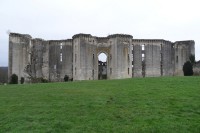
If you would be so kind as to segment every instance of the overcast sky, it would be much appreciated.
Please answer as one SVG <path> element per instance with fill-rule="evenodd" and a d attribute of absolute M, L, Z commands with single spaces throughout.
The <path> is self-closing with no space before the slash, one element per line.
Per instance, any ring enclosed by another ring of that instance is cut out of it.
<path fill-rule="evenodd" d="M 163 39 L 172 41 L 187 40 L 194 40 L 195 42 L 196 60 L 200 60 L 200 7 L 199 9 L 200 1 L 198 0 L 0 0 L 0 66 L 8 66 L 8 36 L 7 31 L 15 32 L 25 34 L 29 34 L 34 38 L 42 38 L 46 40 L 51 39 L 64 39 L 71 38 L 74 34 L 81 33 L 86 33 L 98 36 L 106 36 L 110 34 L 120 33 L 131 34 L 136 39 Z"/>

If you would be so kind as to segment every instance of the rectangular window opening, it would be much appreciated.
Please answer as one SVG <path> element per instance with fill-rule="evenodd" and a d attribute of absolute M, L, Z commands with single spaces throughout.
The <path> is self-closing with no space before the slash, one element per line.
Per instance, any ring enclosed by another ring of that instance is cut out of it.
<path fill-rule="evenodd" d="M 93 55 L 93 68 L 95 64 L 94 54 Z"/>
<path fill-rule="evenodd" d="M 162 43 L 160 46 L 160 51 L 162 51 Z"/>
<path fill-rule="evenodd" d="M 130 60 L 129 54 L 128 53 L 128 63 Z"/>
<path fill-rule="evenodd" d="M 61 51 L 63 47 L 63 43 L 60 43 L 60 49 Z"/>
<path fill-rule="evenodd" d="M 145 44 L 142 45 L 142 50 L 145 50 Z"/>
<path fill-rule="evenodd" d="M 145 54 L 143 52 L 142 57 L 142 61 L 146 60 L 145 59 Z"/>
<path fill-rule="evenodd" d="M 160 53 L 160 62 L 162 62 L 162 53 Z"/>
<path fill-rule="evenodd" d="M 129 74 L 129 67 L 128 69 L 128 76 Z"/>
<path fill-rule="evenodd" d="M 63 61 L 62 57 L 62 53 L 60 53 L 60 62 L 62 62 Z"/>

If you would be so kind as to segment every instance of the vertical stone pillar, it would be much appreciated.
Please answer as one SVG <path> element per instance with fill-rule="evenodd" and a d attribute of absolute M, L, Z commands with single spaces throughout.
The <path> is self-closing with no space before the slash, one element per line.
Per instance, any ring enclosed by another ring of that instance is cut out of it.
<path fill-rule="evenodd" d="M 140 41 L 142 40 L 133 40 L 133 73 L 134 77 L 142 77 L 142 48 L 140 44 Z"/>

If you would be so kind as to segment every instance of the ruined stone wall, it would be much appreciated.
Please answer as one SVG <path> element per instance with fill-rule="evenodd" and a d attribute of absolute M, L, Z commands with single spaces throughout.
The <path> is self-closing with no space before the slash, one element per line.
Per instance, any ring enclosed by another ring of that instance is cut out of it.
<path fill-rule="evenodd" d="M 5 83 L 9 82 L 8 81 L 8 67 L 0 67 L 0 84 Z"/>
<path fill-rule="evenodd" d="M 161 75 L 164 76 L 173 76 L 174 74 L 174 44 L 168 41 L 162 41 L 161 46 L 162 63 L 162 71 Z"/>
<path fill-rule="evenodd" d="M 47 41 L 43 41 L 42 45 L 43 43 L 43 51 L 42 49 L 43 55 L 42 54 L 43 58 L 42 56 L 42 63 L 43 61 L 42 66 L 42 78 L 49 80 L 49 61 L 50 63 L 49 56 L 49 42 Z"/>
<path fill-rule="evenodd" d="M 134 39 L 133 42 L 133 56 L 134 58 L 133 65 L 134 69 L 133 67 L 134 72 L 133 76 L 136 77 L 149 77 L 160 76 L 160 46 L 158 42 L 158 40 L 154 40 L 138 39 Z"/>
<path fill-rule="evenodd" d="M 161 53 L 160 48 L 161 50 L 160 45 L 161 47 L 160 42 L 161 44 L 160 40 L 147 40 L 145 46 L 145 51 L 144 49 L 145 55 L 145 71 L 144 69 L 145 73 L 145 77 L 156 77 L 161 76 L 161 56 L 160 51 Z"/>
<path fill-rule="evenodd" d="M 200 76 L 200 61 L 196 62 L 193 66 L 193 71 L 195 76 Z"/>
<path fill-rule="evenodd" d="M 158 40 L 152 39 L 133 39 L 133 77 L 149 77 L 168 76 L 172 76 L 174 72 L 174 52 L 173 45 L 172 43 L 168 41 L 162 40 L 156 39 Z"/>
<path fill-rule="evenodd" d="M 52 81 L 64 81 L 64 79 L 65 75 L 69 76 L 69 79 L 71 79 L 73 78 L 72 73 L 72 55 L 73 51 L 72 46 L 72 40 L 62 40 L 58 41 L 49 41 L 49 80 Z"/>
<path fill-rule="evenodd" d="M 30 50 L 30 45 L 31 37 L 30 35 L 26 35 L 15 33 L 10 33 L 9 40 L 9 66 L 8 73 L 9 81 L 12 74 L 16 74 L 20 83 L 21 77 L 26 77 L 27 75 L 24 69 L 26 69 L 25 68 L 29 61 L 28 59 Z"/>
<path fill-rule="evenodd" d="M 73 51 L 72 40 L 71 39 L 63 41 L 62 45 L 62 49 L 60 44 L 60 48 L 61 50 L 60 57 L 60 61 L 62 57 L 62 63 L 61 61 L 62 66 L 61 73 L 61 78 L 62 80 L 60 81 L 63 81 L 65 75 L 69 76 L 69 79 L 73 79 Z"/>
<path fill-rule="evenodd" d="M 32 48 L 31 59 L 31 63 L 32 75 L 35 79 L 36 77 L 38 78 L 43 76 L 42 74 L 43 58 L 44 44 L 43 45 L 44 40 L 40 39 L 33 39 L 32 42 Z"/>
<path fill-rule="evenodd" d="M 48 80 L 49 78 L 49 45 L 48 41 L 46 41 L 42 39 L 36 38 L 31 41 L 31 50 L 30 57 L 31 63 L 30 61 L 31 67 L 31 76 L 34 78 L 43 78 Z"/>
<path fill-rule="evenodd" d="M 27 38 L 27 35 L 17 34 L 10 34 L 9 51 L 9 77 L 14 73 L 18 75 L 20 80 L 21 76 L 25 78 L 25 82 L 30 82 L 31 79 L 36 78 L 41 78 L 46 79 L 52 81 L 63 81 L 65 75 L 68 75 L 71 80 L 73 78 L 72 71 L 72 40 L 54 41 L 46 41 L 42 39 L 35 39 Z M 60 45 L 61 41 L 63 44 L 62 49 L 61 49 Z M 61 59 L 61 52 L 62 54 L 62 62 Z"/>
<path fill-rule="evenodd" d="M 182 71 L 183 66 L 186 61 L 189 61 L 189 58 L 192 53 L 193 56 L 195 52 L 193 51 L 195 51 L 194 46 L 194 41 L 177 41 L 177 43 L 176 41 L 174 45 L 175 51 L 175 75 L 177 75 L 182 76 L 183 74 L 183 69 Z"/>
<path fill-rule="evenodd" d="M 75 34 L 72 39 L 64 40 L 51 40 L 47 41 L 42 39 L 32 39 L 29 35 L 13 33 L 10 33 L 9 40 L 9 78 L 13 73 L 18 74 L 19 78 L 24 77 L 27 83 L 31 77 L 36 78 L 43 78 L 53 82 L 64 81 L 65 75 L 69 76 L 69 79 L 78 80 L 97 80 L 99 72 L 98 65 L 98 55 L 104 52 L 107 56 L 106 69 L 107 75 L 107 79 L 117 79 L 135 77 L 153 77 L 164 76 L 183 75 L 182 66 L 188 60 L 190 55 L 194 55 L 194 41 L 180 41 L 173 43 L 169 41 L 158 39 L 133 39 L 132 35 L 119 34 L 115 34 L 104 37 L 96 37 L 89 34 Z"/>
<path fill-rule="evenodd" d="M 49 80 L 52 81 L 59 81 L 60 77 L 60 72 L 61 74 L 60 68 L 61 70 L 60 54 L 61 50 L 60 49 L 60 43 L 62 42 L 58 41 L 49 41 L 49 61 L 50 59 L 49 66 Z"/>

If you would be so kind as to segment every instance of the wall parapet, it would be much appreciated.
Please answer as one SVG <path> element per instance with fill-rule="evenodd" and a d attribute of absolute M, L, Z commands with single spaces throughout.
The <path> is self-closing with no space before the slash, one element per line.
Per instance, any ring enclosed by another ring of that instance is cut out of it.
<path fill-rule="evenodd" d="M 177 41 L 174 43 L 184 44 L 195 43 L 195 41 L 193 40 L 184 40 L 182 41 Z"/>
<path fill-rule="evenodd" d="M 124 34 L 113 34 L 106 37 L 110 38 L 114 38 L 118 37 L 127 38 L 133 38 L 133 36 L 132 35 Z"/>
<path fill-rule="evenodd" d="M 172 42 L 167 40 L 161 39 L 134 39 L 131 41 L 136 42 L 145 42 L 152 43 L 156 42 L 167 43 L 172 43 Z"/>
<path fill-rule="evenodd" d="M 90 34 L 78 33 L 80 34 L 76 34 L 71 38 L 75 39 L 73 38 L 84 37 L 92 37 L 92 35 Z"/>
<path fill-rule="evenodd" d="M 109 39 L 110 38 L 104 37 L 96 37 L 97 42 L 100 43 L 107 43 Z"/>
<path fill-rule="evenodd" d="M 61 40 L 47 40 L 50 42 L 56 42 L 60 43 L 65 42 L 72 42 L 74 40 L 72 39 L 63 39 Z"/>
<path fill-rule="evenodd" d="M 44 39 L 40 38 L 35 38 L 32 40 L 39 41 L 46 41 Z"/>
<path fill-rule="evenodd" d="M 29 34 L 25 34 L 15 33 L 10 33 L 9 36 L 21 37 L 25 37 L 31 39 L 32 38 Z"/>

